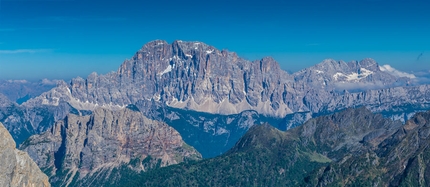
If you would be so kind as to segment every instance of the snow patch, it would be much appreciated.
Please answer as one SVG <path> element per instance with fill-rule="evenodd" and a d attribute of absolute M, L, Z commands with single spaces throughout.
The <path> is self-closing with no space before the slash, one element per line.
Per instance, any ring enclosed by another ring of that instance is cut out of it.
<path fill-rule="evenodd" d="M 336 80 L 338 80 L 339 77 L 345 77 L 346 75 L 342 73 L 339 72 L 335 74 L 334 73 L 333 78 Z"/>
<path fill-rule="evenodd" d="M 394 68 L 387 64 L 387 65 L 378 66 L 380 67 L 378 68 L 382 71 L 390 74 L 397 77 L 405 77 L 413 79 L 417 78 L 416 77 L 414 74 L 410 74 L 405 72 L 400 71 Z"/>
<path fill-rule="evenodd" d="M 364 68 L 360 68 L 360 73 L 354 73 L 346 75 L 344 74 L 339 72 L 333 75 L 333 77 L 336 81 L 337 80 L 341 77 L 345 77 L 346 79 L 346 81 L 358 81 L 374 73 L 373 71 L 368 70 Z"/>
<path fill-rule="evenodd" d="M 161 76 L 166 73 L 171 72 L 171 71 L 174 67 L 174 64 L 172 68 L 172 65 L 169 65 L 164 71 L 158 74 L 159 75 Z"/>
<path fill-rule="evenodd" d="M 213 52 L 215 50 L 211 49 L 213 50 L 207 50 L 206 53 L 209 54 Z"/>
<path fill-rule="evenodd" d="M 318 74 L 320 74 L 324 73 L 324 71 L 316 70 L 314 71 Z"/>
<path fill-rule="evenodd" d="M 347 81 L 357 81 L 367 77 L 368 76 L 374 73 L 374 72 L 371 71 L 364 68 L 360 68 L 360 74 L 356 73 L 352 73 L 352 74 L 346 76 Z"/>
<path fill-rule="evenodd" d="M 186 57 L 192 58 L 193 56 L 189 54 L 185 54 Z"/>

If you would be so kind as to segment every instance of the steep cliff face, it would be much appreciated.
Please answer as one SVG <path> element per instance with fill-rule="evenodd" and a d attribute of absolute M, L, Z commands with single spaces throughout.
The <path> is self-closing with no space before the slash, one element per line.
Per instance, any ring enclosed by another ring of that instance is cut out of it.
<path fill-rule="evenodd" d="M 5 127 L 0 122 L 0 186 L 5 187 L 33 187 L 31 186 L 49 187 L 48 177 L 41 171 L 33 160 L 29 157 L 27 153 L 16 149 L 15 143 L 13 139 Z"/>
<path fill-rule="evenodd" d="M 64 118 L 67 114 L 71 113 L 76 114 L 81 114 L 90 113 L 90 111 L 80 111 L 72 107 L 69 103 L 65 102 L 59 102 L 57 106 L 47 105 L 22 106 L 12 103 L 6 107 L 0 108 L 0 120 L 8 130 L 11 134 L 17 144 L 20 144 L 30 136 L 34 134 L 38 134 L 43 132 L 50 128 L 57 121 Z"/>
<path fill-rule="evenodd" d="M 43 170 L 48 174 L 53 185 L 58 186 L 82 186 L 114 183 L 128 173 L 137 173 L 151 169 L 179 163 L 188 160 L 197 160 L 202 157 L 195 149 L 185 144 L 177 131 L 162 122 L 150 120 L 145 117 L 133 106 L 125 109 L 114 111 L 103 109 L 96 109 L 92 115 L 82 116 L 70 114 L 63 120 L 56 122 L 54 126 L 46 132 L 40 135 L 34 135 L 22 144 L 20 148 L 28 153 Z"/>
<path fill-rule="evenodd" d="M 162 102 L 174 107 L 221 114 L 235 114 L 247 110 L 254 110 L 263 114 L 282 116 L 292 112 L 283 100 L 286 90 L 285 85 L 292 80 L 291 76 L 281 69 L 278 64 L 271 58 L 264 58 L 259 61 L 250 62 L 239 57 L 235 53 L 224 50 L 220 51 L 211 46 L 198 42 L 188 42 L 176 41 L 171 44 L 157 40 L 144 45 L 130 60 L 124 61 L 117 72 L 104 75 L 90 74 L 87 79 L 77 78 L 73 79 L 70 85 L 62 85 L 34 100 L 27 103 L 28 106 L 34 103 L 52 105 L 56 105 L 58 101 L 64 100 L 72 104 L 76 109 L 92 109 L 97 106 L 114 107 L 123 107 L 141 100 L 154 100 Z"/>

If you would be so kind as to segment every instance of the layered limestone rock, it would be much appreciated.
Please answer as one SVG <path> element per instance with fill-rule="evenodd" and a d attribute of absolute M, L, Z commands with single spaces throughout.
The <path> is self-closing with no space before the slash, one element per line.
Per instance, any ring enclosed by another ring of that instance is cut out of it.
<path fill-rule="evenodd" d="M 16 149 L 15 143 L 12 137 L 4 126 L 0 122 L 0 186 L 5 187 L 31 187 L 35 186 L 40 187 L 49 187 L 48 177 L 41 171 L 33 160 L 29 157 L 27 153 Z"/>
<path fill-rule="evenodd" d="M 128 169 L 127 172 L 136 174 L 142 171 L 146 171 L 152 168 L 161 167 L 182 162 L 186 160 L 196 160 L 201 159 L 201 155 L 193 148 L 184 143 L 178 132 L 171 127 L 162 122 L 147 119 L 134 106 L 116 111 L 99 108 L 94 111 L 92 115 L 82 116 L 70 114 L 63 120 L 59 121 L 48 131 L 40 135 L 34 135 L 21 145 L 21 149 L 27 152 L 44 171 L 50 175 L 51 182 L 57 186 L 76 186 L 97 185 L 101 181 L 107 181 L 113 183 L 126 174 L 119 172 L 122 168 Z"/>

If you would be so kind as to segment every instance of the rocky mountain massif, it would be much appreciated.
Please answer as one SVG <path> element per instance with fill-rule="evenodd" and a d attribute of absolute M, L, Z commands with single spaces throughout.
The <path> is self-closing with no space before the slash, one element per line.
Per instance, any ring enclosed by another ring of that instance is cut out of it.
<path fill-rule="evenodd" d="M 430 170 L 429 166 L 430 150 L 430 112 L 418 113 L 403 125 L 398 121 L 387 119 L 364 108 L 349 109 L 333 114 L 312 119 L 299 127 L 282 132 L 269 125 L 257 125 L 252 127 L 233 148 L 222 156 L 193 163 L 181 164 L 147 172 L 135 178 L 125 186 L 428 186 L 430 182 Z"/>
<path fill-rule="evenodd" d="M 280 69 L 279 64 L 271 58 L 265 58 L 252 62 L 239 57 L 236 53 L 218 49 L 200 42 L 191 42 L 175 41 L 169 45 L 166 41 L 156 40 L 146 44 L 130 59 L 123 62 L 117 71 L 105 75 L 91 74 L 85 79 L 77 77 L 69 83 L 60 80 L 56 87 L 20 105 L 15 104 L 8 107 L 0 107 L 0 121 L 4 123 L 15 139 L 19 143 L 31 135 L 43 132 L 51 127 L 55 121 L 63 119 L 69 113 L 80 115 L 88 114 L 99 107 L 115 110 L 123 109 L 130 104 L 134 104 L 149 118 L 163 121 L 176 128 L 191 146 L 199 147 L 215 147 L 221 142 L 226 142 L 223 147 L 210 153 L 202 152 L 205 156 L 210 157 L 226 150 L 255 123 L 275 121 L 272 125 L 284 130 L 301 124 L 312 117 L 328 114 L 350 107 L 366 106 L 374 112 L 382 113 L 387 117 L 404 121 L 411 117 L 415 112 L 430 109 L 430 100 L 429 85 L 418 85 L 413 75 L 397 72 L 385 66 L 379 66 L 372 58 L 347 63 L 342 61 L 326 60 L 317 65 L 291 75 Z M 175 115 L 165 116 L 154 110 L 175 111 L 185 117 L 185 113 L 197 111 L 194 118 L 199 120 L 182 120 L 182 126 Z M 202 141 L 193 141 L 202 134 L 214 136 L 216 141 L 208 140 L 202 146 Z M 195 126 L 197 121 L 200 125 L 191 135 L 179 128 Z M 241 120 L 242 113 L 258 113 L 248 120 Z M 140 103 L 156 103 L 156 107 L 140 107 Z M 245 124 L 238 124 L 239 121 L 246 121 Z"/>
<path fill-rule="evenodd" d="M 48 182 L 48 178 L 39 168 L 33 160 L 29 157 L 27 153 L 16 149 L 15 143 L 13 139 L 5 127 L 0 122 L 0 186 L 5 187 L 31 187 L 35 186 L 40 187 L 51 187 L 50 183 Z"/>
<path fill-rule="evenodd" d="M 124 61 L 118 71 L 104 75 L 91 74 L 85 79 L 79 77 L 72 80 L 70 84 L 62 83 L 52 90 L 24 104 L 28 106 L 41 105 L 57 105 L 62 101 L 68 102 L 75 108 L 81 110 L 91 110 L 99 106 L 111 108 L 119 108 L 144 100 L 154 100 L 175 108 L 219 114 L 236 114 L 246 110 L 254 110 L 260 114 L 282 118 L 291 113 L 308 111 L 314 113 L 329 111 L 334 111 L 340 107 L 346 108 L 365 103 L 379 105 L 405 95 L 394 94 L 389 91 L 379 89 L 411 85 L 414 81 L 414 75 L 400 77 L 382 68 L 372 59 L 367 59 L 347 63 L 340 61 L 326 60 L 315 66 L 291 75 L 280 69 L 279 64 L 269 57 L 252 62 L 239 57 L 236 53 L 218 49 L 200 42 L 190 42 L 176 41 L 171 44 L 160 40 L 156 40 L 145 45 L 129 60 Z M 355 94 L 346 94 L 337 90 L 350 90 L 347 85 L 357 85 L 364 90 L 375 90 L 375 92 L 362 92 Z M 389 106 L 381 106 L 381 111 Z M 413 90 L 421 91 L 419 87 Z M 350 103 L 351 98 L 356 102 Z"/>
<path fill-rule="evenodd" d="M 201 159 L 201 155 L 193 148 L 185 143 L 178 132 L 171 127 L 162 122 L 151 120 L 143 116 L 137 108 L 133 105 L 117 111 L 98 108 L 90 115 L 81 116 L 73 114 L 69 114 L 62 120 L 56 122 L 54 126 L 44 133 L 32 136 L 21 145 L 20 149 L 25 151 L 32 157 L 42 170 L 50 176 L 50 182 L 55 186 L 100 186 L 114 184 L 125 176 L 186 161 L 197 160 Z"/>

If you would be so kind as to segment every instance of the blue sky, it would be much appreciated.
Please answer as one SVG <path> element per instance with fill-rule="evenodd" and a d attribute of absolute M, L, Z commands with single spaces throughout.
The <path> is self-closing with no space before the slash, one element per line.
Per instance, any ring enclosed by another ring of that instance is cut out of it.
<path fill-rule="evenodd" d="M 265 56 L 273 56 L 280 64 L 283 69 L 292 72 L 314 65 L 326 58 L 349 61 L 362 59 L 368 57 L 373 58 L 381 64 L 389 64 L 400 70 L 409 71 L 430 70 L 430 0 L 332 0 L 276 1 L 272 0 L 256 1 L 199 1 L 195 0 L 173 1 L 160 0 L 152 1 L 108 0 L 104 1 L 78 0 L 0 0 L 0 79 L 28 79 L 55 78 L 68 79 L 78 76 L 86 77 L 91 72 L 105 73 L 111 71 L 116 71 L 125 58 L 129 58 L 143 45 L 151 40 L 162 39 L 171 42 L 177 39 L 187 41 L 201 41 L 220 49 L 226 49 L 237 52 L 241 56 L 250 60 L 260 59 Z"/>

